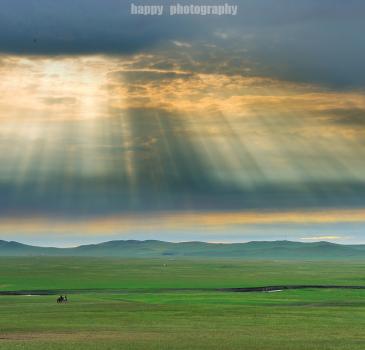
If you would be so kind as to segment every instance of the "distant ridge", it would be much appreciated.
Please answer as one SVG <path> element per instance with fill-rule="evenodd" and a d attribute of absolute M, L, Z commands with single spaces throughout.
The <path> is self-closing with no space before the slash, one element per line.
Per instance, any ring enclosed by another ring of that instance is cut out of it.
<path fill-rule="evenodd" d="M 71 248 L 40 247 L 28 245 L 17 242 L 0 240 L 0 256 L 73 256 L 139 258 L 236 258 L 262 260 L 333 260 L 342 259 L 361 260 L 365 259 L 365 245 L 343 245 L 324 241 L 308 243 L 289 241 L 253 241 L 245 243 L 209 243 L 196 241 L 192 242 L 184 242 L 176 243 L 153 240 L 137 241 L 139 240 L 122 240 L 110 241 L 97 244 L 82 245 L 77 247 Z"/>

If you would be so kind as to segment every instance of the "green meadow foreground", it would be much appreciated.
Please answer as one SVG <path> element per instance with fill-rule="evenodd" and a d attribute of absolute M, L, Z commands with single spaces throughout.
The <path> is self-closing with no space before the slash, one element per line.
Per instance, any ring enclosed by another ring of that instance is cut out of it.
<path fill-rule="evenodd" d="M 67 291 L 70 302 L 66 304 L 56 304 L 56 295 L 38 296 L 0 296 L 0 349 L 182 349 L 332 349 L 365 349 L 365 290 L 335 289 L 314 289 L 243 293 L 221 292 L 213 289 L 220 288 L 294 284 L 351 285 L 365 285 L 365 262 L 289 262 L 226 260 L 113 259 L 89 258 L 57 258 L 36 257 L 32 258 L 0 258 L 0 291 L 35 290 L 47 290 L 51 292 Z"/>

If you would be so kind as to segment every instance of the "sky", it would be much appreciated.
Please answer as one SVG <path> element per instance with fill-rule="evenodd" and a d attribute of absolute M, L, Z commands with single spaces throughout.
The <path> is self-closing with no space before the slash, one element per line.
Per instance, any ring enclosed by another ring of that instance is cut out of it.
<path fill-rule="evenodd" d="M 156 239 L 175 241 L 243 242 L 253 240 L 291 240 L 307 242 L 323 240 L 341 243 L 365 243 L 365 71 L 362 66 L 365 59 L 365 3 L 361 0 L 304 0 L 297 2 L 286 0 L 238 0 L 227 3 L 238 6 L 238 16 L 137 16 L 130 13 L 131 2 L 119 0 L 62 0 L 1 0 L 0 16 L 0 239 L 15 240 L 32 244 L 67 246 L 117 239 Z M 147 3 L 169 6 L 173 2 L 162 0 Z M 191 0 L 180 4 L 209 4 L 203 1 Z M 144 5 L 145 1 L 137 0 L 133 4 Z M 214 0 L 208 5 L 225 3 Z"/>

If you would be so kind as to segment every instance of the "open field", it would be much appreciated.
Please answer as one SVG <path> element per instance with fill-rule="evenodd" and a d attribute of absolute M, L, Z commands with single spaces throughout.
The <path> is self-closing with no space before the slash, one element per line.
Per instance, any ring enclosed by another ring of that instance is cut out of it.
<path fill-rule="evenodd" d="M 0 257 L 0 290 L 63 289 L 108 288 L 124 289 L 177 288 L 213 288 L 236 287 L 253 287 L 263 285 L 296 284 L 328 284 L 351 285 L 365 285 L 365 262 L 346 262 L 342 261 L 320 262 L 274 261 L 252 261 L 220 259 L 201 260 L 183 259 L 139 259 L 97 258 L 45 257 L 10 258 Z"/>
<path fill-rule="evenodd" d="M 32 258 L 0 258 L 0 290 L 78 290 L 69 295 L 69 304 L 56 305 L 55 295 L 43 296 L 0 296 L 0 349 L 195 349 L 311 349 L 364 349 L 365 339 L 365 290 L 322 289 L 291 290 L 272 293 L 235 293 L 200 289 L 288 284 L 314 284 L 365 285 L 365 264 L 361 262 L 342 263 L 328 262 L 252 262 L 225 260 L 168 260 L 73 258 L 54 258 L 36 257 Z M 165 291 L 160 288 L 171 288 L 176 290 Z M 178 288 L 192 288 L 188 292 Z M 83 289 L 98 289 L 91 292 Z"/>

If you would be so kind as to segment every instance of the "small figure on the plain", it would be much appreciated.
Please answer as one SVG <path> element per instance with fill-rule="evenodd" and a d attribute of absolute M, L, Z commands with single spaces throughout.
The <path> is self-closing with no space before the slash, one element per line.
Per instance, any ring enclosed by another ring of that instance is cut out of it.
<path fill-rule="evenodd" d="M 64 295 L 60 295 L 57 299 L 57 303 L 66 303 L 68 302 L 67 295 L 63 296 Z"/>

